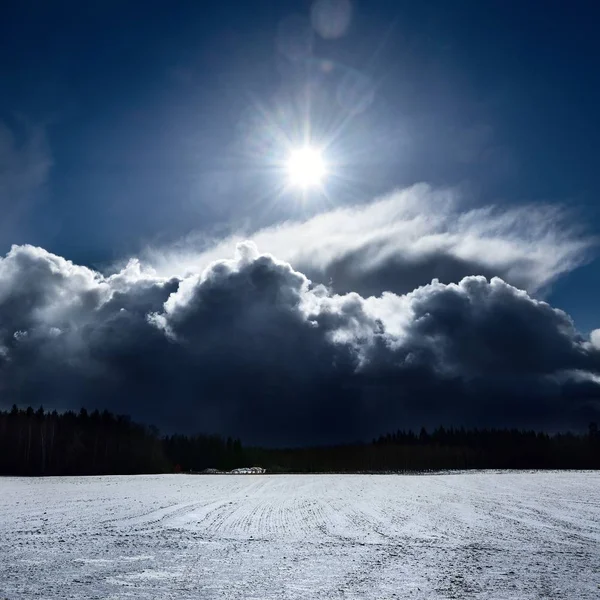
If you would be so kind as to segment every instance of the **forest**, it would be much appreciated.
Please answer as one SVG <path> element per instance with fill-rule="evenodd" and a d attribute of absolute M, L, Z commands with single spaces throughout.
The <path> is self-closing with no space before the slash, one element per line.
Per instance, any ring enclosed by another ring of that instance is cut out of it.
<path fill-rule="evenodd" d="M 430 432 L 396 431 L 370 441 L 342 445 L 292 448 L 243 447 L 241 440 L 213 435 L 161 435 L 157 428 L 134 422 L 127 416 L 113 414 L 109 411 L 47 412 L 42 407 L 21 409 L 14 405 L 10 411 L 0 411 L 0 475 L 27 476 L 58 475 L 90 475 L 195 472 L 210 468 L 225 471 L 240 467 L 261 466 L 271 473 L 366 472 L 409 472 L 454 469 L 600 469 L 600 434 L 596 423 L 591 423 L 584 433 L 565 432 L 552 434 L 534 431 L 491 429 L 438 428 Z"/>

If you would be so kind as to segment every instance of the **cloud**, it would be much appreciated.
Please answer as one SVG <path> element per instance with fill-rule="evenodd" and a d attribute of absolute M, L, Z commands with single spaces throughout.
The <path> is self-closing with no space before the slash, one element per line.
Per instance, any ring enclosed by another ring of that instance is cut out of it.
<path fill-rule="evenodd" d="M 583 425 L 600 410 L 600 351 L 593 341 L 582 339 L 568 315 L 497 278 L 469 276 L 452 285 L 435 281 L 402 295 L 388 292 L 368 299 L 356 293 L 337 294 L 270 254 L 261 254 L 252 242 L 240 244 L 234 258 L 218 260 L 184 278 L 163 277 L 134 260 L 109 277 L 32 246 L 15 246 L 0 262 L 0 398 L 5 407 L 14 402 L 61 408 L 105 406 L 172 430 L 202 430 L 236 434 L 251 442 L 288 443 L 337 441 L 367 437 L 392 428 L 442 424 L 544 426 L 553 428 Z"/>
<path fill-rule="evenodd" d="M 45 127 L 33 124 L 20 117 L 11 123 L 0 121 L 0 209 L 2 216 L 0 223 L 0 243 L 11 236 L 14 241 L 16 228 L 22 228 L 33 203 L 39 198 L 47 182 L 52 163 Z"/>
<path fill-rule="evenodd" d="M 436 278 L 445 283 L 457 282 L 469 275 L 499 276 L 506 281 L 533 294 L 541 293 L 560 275 L 588 261 L 595 241 L 581 230 L 567 209 L 554 205 L 537 205 L 499 208 L 494 206 L 472 209 L 467 208 L 456 191 L 434 189 L 424 183 L 391 194 L 364 205 L 340 208 L 319 214 L 304 222 L 289 222 L 248 234 L 244 233 L 214 241 L 188 239 L 172 248 L 148 249 L 145 258 L 161 273 L 176 273 L 182 276 L 223 256 L 231 255 L 236 245 L 247 238 L 252 239 L 260 249 L 289 262 L 313 280 L 330 285 L 338 294 L 354 291 L 364 296 L 378 295 L 385 291 L 404 294 Z"/>
<path fill-rule="evenodd" d="M 406 355 L 410 355 L 413 360 L 432 366 L 438 373 L 461 376 L 466 379 L 527 375 L 544 376 L 568 369 L 596 369 L 595 353 L 590 351 L 567 314 L 531 297 L 525 292 L 513 287 L 498 278 L 489 281 L 481 276 L 465 277 L 459 284 L 442 284 L 435 281 L 402 297 L 386 293 L 380 298 L 369 298 L 366 302 L 369 312 L 381 318 L 385 328 Z"/>

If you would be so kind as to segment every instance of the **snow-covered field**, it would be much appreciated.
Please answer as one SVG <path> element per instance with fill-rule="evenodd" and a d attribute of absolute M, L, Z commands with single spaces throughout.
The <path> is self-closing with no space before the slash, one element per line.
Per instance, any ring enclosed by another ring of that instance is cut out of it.
<path fill-rule="evenodd" d="M 483 473 L 416 476 L 321 475 L 317 476 L 196 476 L 186 475 L 28 479 L 0 478 L 0 599 L 27 598 L 60 599 L 120 598 L 177 599 L 296 599 L 375 598 L 596 599 L 600 598 L 600 473 Z"/>

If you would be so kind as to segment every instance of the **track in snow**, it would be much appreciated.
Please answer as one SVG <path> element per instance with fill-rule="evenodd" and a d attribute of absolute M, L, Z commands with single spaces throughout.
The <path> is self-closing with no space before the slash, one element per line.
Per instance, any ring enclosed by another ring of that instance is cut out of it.
<path fill-rule="evenodd" d="M 596 599 L 600 597 L 600 472 L 477 473 L 418 476 L 317 475 L 313 476 L 187 476 L 86 477 L 31 479 L 0 478 L 0 598 L 73 598 L 274 599 L 397 598 L 438 599 L 559 598 Z"/>

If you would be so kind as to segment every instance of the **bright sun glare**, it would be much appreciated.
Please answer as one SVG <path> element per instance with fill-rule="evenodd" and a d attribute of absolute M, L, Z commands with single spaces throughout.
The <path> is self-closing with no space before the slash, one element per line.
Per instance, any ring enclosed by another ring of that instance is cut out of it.
<path fill-rule="evenodd" d="M 293 151 L 289 157 L 287 164 L 287 170 L 290 182 L 293 185 L 305 188 L 320 185 L 326 173 L 325 163 L 319 151 L 310 147 L 304 147 Z"/>

